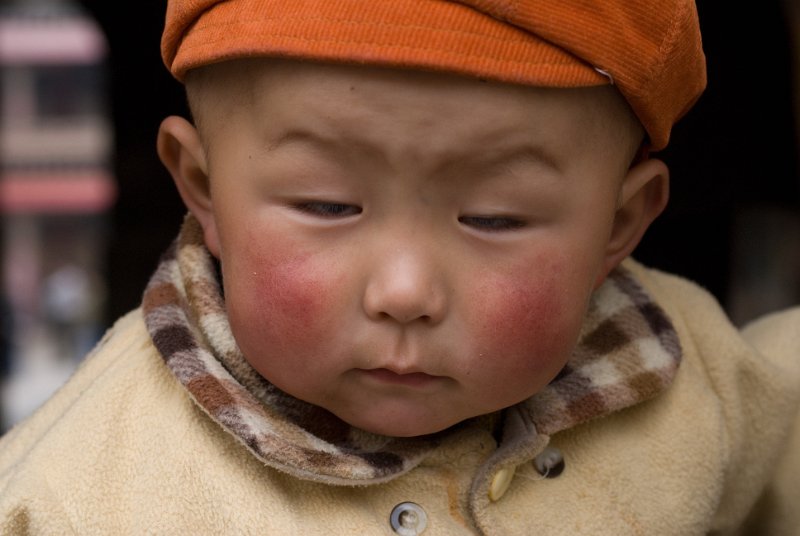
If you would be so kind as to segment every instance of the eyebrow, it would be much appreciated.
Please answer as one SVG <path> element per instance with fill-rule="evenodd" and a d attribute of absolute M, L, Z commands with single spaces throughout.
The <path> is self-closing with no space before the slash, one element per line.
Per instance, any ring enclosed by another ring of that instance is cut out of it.
<path fill-rule="evenodd" d="M 282 146 L 289 145 L 293 143 L 310 143 L 316 145 L 333 146 L 337 143 L 333 139 L 306 129 L 298 128 L 292 128 L 281 132 L 277 137 L 267 140 L 265 147 L 268 152 L 281 148 Z"/>
<path fill-rule="evenodd" d="M 475 164 L 484 166 L 490 168 L 506 166 L 516 162 L 522 162 L 533 163 L 560 173 L 563 170 L 559 159 L 549 150 L 541 145 L 533 143 L 524 143 L 516 145 L 511 145 L 507 147 L 498 147 L 494 149 L 489 149 L 489 153 L 483 153 L 467 160 L 472 160 Z"/>
<path fill-rule="evenodd" d="M 484 151 L 466 155 L 454 150 L 444 151 L 437 158 L 442 161 L 436 168 L 436 172 L 442 172 L 448 169 L 465 166 L 492 169 L 508 166 L 516 162 L 529 162 L 560 173 L 562 169 L 559 159 L 543 145 L 531 142 L 521 142 L 507 145 L 499 144 Z M 293 127 L 282 131 L 278 135 L 267 141 L 265 148 L 269 152 L 294 143 L 307 144 L 318 147 L 328 152 L 339 154 L 340 147 L 360 147 L 366 152 L 384 154 L 378 147 L 365 140 L 350 135 L 332 136 L 304 127 Z M 484 138 L 493 139 L 500 135 L 491 135 L 487 134 Z"/>

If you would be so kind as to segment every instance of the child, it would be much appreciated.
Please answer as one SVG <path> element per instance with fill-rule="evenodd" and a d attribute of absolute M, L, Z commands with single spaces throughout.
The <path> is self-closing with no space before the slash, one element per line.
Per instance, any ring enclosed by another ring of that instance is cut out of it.
<path fill-rule="evenodd" d="M 166 65 L 186 86 L 194 121 L 168 117 L 159 129 L 158 150 L 190 212 L 172 249 L 166 253 L 145 292 L 142 308 L 122 317 L 63 390 L 0 442 L 0 522 L 4 533 L 315 534 L 797 534 L 799 432 L 794 425 L 800 397 L 800 308 L 775 314 L 738 333 L 706 292 L 681 279 L 645 268 L 628 257 L 668 200 L 668 167 L 648 154 L 666 146 L 672 124 L 696 101 L 706 82 L 695 8 L 688 0 L 608 0 L 593 4 L 555 0 L 372 1 L 342 0 L 170 0 L 162 48 Z"/>

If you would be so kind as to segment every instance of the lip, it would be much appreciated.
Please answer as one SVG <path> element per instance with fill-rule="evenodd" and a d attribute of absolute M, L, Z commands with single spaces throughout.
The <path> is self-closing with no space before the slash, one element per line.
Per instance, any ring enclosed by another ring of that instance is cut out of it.
<path fill-rule="evenodd" d="M 444 377 L 431 375 L 423 372 L 398 373 L 385 368 L 377 368 L 375 369 L 359 369 L 364 375 L 375 381 L 386 384 L 418 388 L 424 387 L 442 380 Z"/>

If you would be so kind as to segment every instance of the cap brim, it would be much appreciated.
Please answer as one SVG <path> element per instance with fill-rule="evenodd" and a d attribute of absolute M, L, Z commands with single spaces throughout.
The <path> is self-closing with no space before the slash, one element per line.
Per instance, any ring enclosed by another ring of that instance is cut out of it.
<path fill-rule="evenodd" d="M 350 0 L 332 0 L 317 2 L 244 0 L 235 2 L 209 2 L 209 8 L 187 20 L 173 20 L 170 32 L 165 33 L 162 43 L 163 59 L 174 76 L 180 80 L 193 68 L 231 59 L 265 56 L 367 64 L 448 72 L 505 82 L 539 86 L 574 87 L 609 84 L 609 79 L 589 65 L 563 49 L 521 29 L 495 19 L 466 6 L 452 2 L 431 2 L 427 0 L 400 0 L 367 3 Z"/>

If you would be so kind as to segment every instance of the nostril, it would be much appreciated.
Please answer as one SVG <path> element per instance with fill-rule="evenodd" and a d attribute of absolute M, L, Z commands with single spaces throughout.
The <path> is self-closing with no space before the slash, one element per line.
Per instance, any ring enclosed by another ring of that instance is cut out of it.
<path fill-rule="evenodd" d="M 395 261 L 390 269 L 373 273 L 364 291 L 362 302 L 364 310 L 371 319 L 383 321 L 389 320 L 403 324 L 412 323 L 421 323 L 421 325 L 433 325 L 443 318 L 446 300 L 443 289 L 432 280 L 431 270 L 422 270 L 415 264 L 406 263 L 400 266 Z"/>
<path fill-rule="evenodd" d="M 405 315 L 398 313 L 392 313 L 383 311 L 378 314 L 379 320 L 389 320 L 399 322 L 405 324 L 415 322 L 420 322 L 426 324 L 433 322 L 433 317 L 428 314 L 419 315 L 411 314 Z"/>

